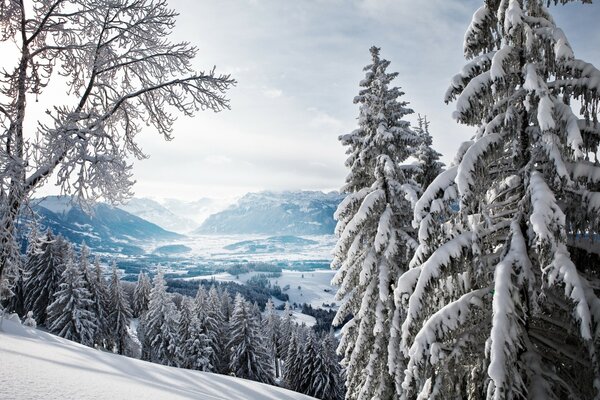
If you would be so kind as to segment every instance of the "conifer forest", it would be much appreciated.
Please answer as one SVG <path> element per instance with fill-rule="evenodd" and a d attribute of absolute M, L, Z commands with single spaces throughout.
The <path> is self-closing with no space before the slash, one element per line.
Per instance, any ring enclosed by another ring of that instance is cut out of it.
<path fill-rule="evenodd" d="M 425 2 L 353 0 L 318 2 L 228 0 L 185 5 L 177 0 L 0 0 L 0 349 L 0 398 L 137 398 L 383 400 L 600 400 L 600 68 L 598 27 L 586 23 L 600 17 L 600 5 L 590 0 L 429 0 Z M 429 35 L 461 37 L 454 74 L 437 57 L 448 52 L 444 43 L 418 42 Z M 314 45 L 323 55 L 338 47 L 360 52 L 362 66 L 344 73 L 351 59 L 310 59 Z M 271 78 L 280 88 L 261 83 L 282 61 L 303 50 L 307 62 Z M 231 54 L 220 43 L 232 43 L 257 39 L 256 58 L 237 68 L 232 60 L 248 56 L 238 43 Z M 223 10 L 224 29 L 208 37 L 189 34 L 190 24 L 214 28 L 212 9 Z M 215 188 L 233 184 L 246 194 L 221 198 L 194 183 L 206 175 Z M 186 130 L 208 138 L 204 145 L 176 143 Z M 382 34 L 385 24 L 393 34 L 408 26 L 415 34 L 395 42 Z M 235 117 L 262 135 L 241 141 Z M 337 95 L 351 108 L 349 119 L 335 113 Z M 139 166 L 155 155 L 161 168 L 145 174 Z M 61 375 L 57 380 L 35 375 L 33 367 Z M 357 12 L 374 26 L 348 23 Z M 287 26 L 288 18 L 272 10 L 289 10 L 298 26 Z M 176 200 L 176 184 L 195 201 Z M 417 52 L 395 50 L 389 43 L 401 42 Z M 336 79 L 321 90 L 318 74 Z M 326 34 L 322 37 L 307 28 L 313 23 Z M 238 165 L 231 153 L 249 158 Z M 384 14 L 401 9 L 402 19 Z M 234 184 L 224 173 L 236 169 Z M 179 153 L 169 159 L 171 141 Z M 305 114 L 285 113 L 292 105 Z M 244 18 L 255 20 L 257 26 L 246 27 Z M 579 59 L 575 48 L 593 59 Z M 65 348 L 78 357 L 63 358 Z M 577 46 L 566 36 L 575 31 Z"/>

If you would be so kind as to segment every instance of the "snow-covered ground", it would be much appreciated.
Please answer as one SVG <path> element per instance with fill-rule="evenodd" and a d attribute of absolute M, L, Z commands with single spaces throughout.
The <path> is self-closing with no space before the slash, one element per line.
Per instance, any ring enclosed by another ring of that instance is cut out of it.
<path fill-rule="evenodd" d="M 283 269 L 280 277 L 276 278 L 269 278 L 271 284 L 279 285 L 289 297 L 289 303 L 305 304 L 309 304 L 314 308 L 324 308 L 323 304 L 330 304 L 335 302 L 334 298 L 337 288 L 329 284 L 337 271 L 330 270 L 297 271 Z M 251 272 L 234 276 L 226 272 L 222 273 L 183 279 L 192 280 L 204 279 L 209 280 L 213 279 L 222 282 L 230 281 L 240 283 L 245 283 L 252 277 L 258 274 L 265 274 L 262 272 Z M 273 299 L 277 306 L 282 302 Z"/>
<path fill-rule="evenodd" d="M 98 399 L 154 399 L 249 400 L 307 400 L 312 398 L 287 390 L 242 379 L 163 366 L 95 350 L 38 330 L 21 326 L 19 322 L 5 320 L 0 331 L 0 399 L 75 399 L 79 400 Z"/>
<path fill-rule="evenodd" d="M 177 240 L 161 242 L 149 242 L 142 246 L 148 253 L 152 253 L 157 247 L 165 245 L 184 245 L 191 248 L 190 252 L 177 256 L 194 260 L 219 260 L 236 261 L 243 260 L 253 262 L 264 262 L 314 260 L 320 260 L 326 263 L 330 261 L 332 257 L 331 253 L 335 246 L 336 237 L 332 235 L 300 236 L 299 238 L 306 239 L 314 243 L 300 246 L 283 244 L 272 251 L 264 252 L 250 252 L 244 247 L 229 250 L 225 247 L 248 241 L 257 241 L 266 240 L 270 236 L 260 235 L 195 235 Z"/>

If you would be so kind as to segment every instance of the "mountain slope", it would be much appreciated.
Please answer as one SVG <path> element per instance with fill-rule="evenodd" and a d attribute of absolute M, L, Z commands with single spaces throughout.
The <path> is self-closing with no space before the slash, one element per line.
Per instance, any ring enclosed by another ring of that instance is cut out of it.
<path fill-rule="evenodd" d="M 137 254 L 142 250 L 134 244 L 138 242 L 157 240 L 171 240 L 183 238 L 178 234 L 167 231 L 154 224 L 120 209 L 100 203 L 93 207 L 93 213 L 87 213 L 78 205 L 72 202 L 70 197 L 63 196 L 50 196 L 45 198 L 33 200 L 31 206 L 32 210 L 37 214 L 39 226 L 50 228 L 56 234 L 61 234 L 76 245 L 84 241 L 95 251 L 117 252 L 125 254 Z"/>
<path fill-rule="evenodd" d="M 277 235 L 310 235 L 333 234 L 335 227 L 335 221 L 333 215 L 343 196 L 335 192 L 327 193 L 312 191 L 297 191 L 293 192 L 270 192 L 250 193 L 241 198 L 236 204 L 219 213 L 211 215 L 194 233 L 201 234 L 254 234 Z"/>
<path fill-rule="evenodd" d="M 5 319 L 0 335 L 0 399 L 77 399 L 81 400 L 96 399 L 185 399 L 230 400 L 309 400 L 313 398 L 279 388 L 231 377 L 163 366 L 96 350 L 35 329 L 23 327 L 17 322 Z"/>
<path fill-rule="evenodd" d="M 126 204 L 118 207 L 121 209 L 129 213 L 137 216 L 161 227 L 168 230 L 180 233 L 188 232 L 196 228 L 199 224 L 190 219 L 179 216 L 158 202 L 147 198 L 133 198 Z"/>

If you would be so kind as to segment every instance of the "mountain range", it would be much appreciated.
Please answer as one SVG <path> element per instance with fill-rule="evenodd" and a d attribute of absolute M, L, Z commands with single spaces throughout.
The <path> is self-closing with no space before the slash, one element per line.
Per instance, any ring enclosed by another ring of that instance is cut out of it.
<path fill-rule="evenodd" d="M 312 235 L 333 234 L 336 223 L 333 217 L 334 213 L 344 196 L 336 192 L 325 193 L 316 191 L 294 191 L 276 192 L 266 191 L 255 193 L 249 193 L 242 197 L 238 202 L 224 210 L 208 217 L 194 233 L 199 234 L 253 234 L 276 235 Z"/>
<path fill-rule="evenodd" d="M 73 243 L 78 245 L 85 241 L 87 245 L 97 252 L 119 253 L 126 255 L 142 254 L 143 250 L 139 245 L 152 241 L 164 241 L 182 239 L 182 235 L 165 230 L 159 226 L 118 208 L 102 203 L 97 203 L 90 211 L 85 211 L 73 198 L 66 196 L 49 196 L 41 199 L 36 199 L 31 202 L 31 208 L 35 215 L 39 226 L 44 229 L 50 228 L 55 234 L 60 234 Z"/>

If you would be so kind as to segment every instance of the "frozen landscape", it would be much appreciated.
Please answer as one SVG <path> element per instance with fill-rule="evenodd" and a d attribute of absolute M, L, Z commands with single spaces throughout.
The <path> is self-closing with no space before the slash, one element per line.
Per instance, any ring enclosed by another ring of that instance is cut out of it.
<path fill-rule="evenodd" d="M 0 399 L 57 399 L 97 400 L 106 399 L 122 400 L 139 399 L 267 400 L 308 400 L 313 398 L 295 392 L 251 381 L 214 374 L 163 366 L 93 349 L 33 328 L 22 326 L 20 322 L 8 319 L 3 322 L 0 332 Z"/>

